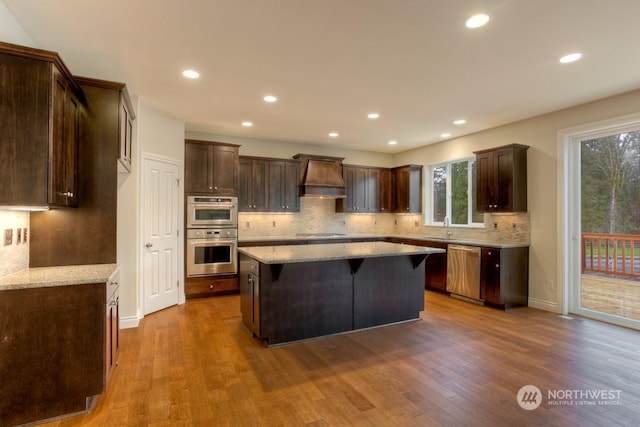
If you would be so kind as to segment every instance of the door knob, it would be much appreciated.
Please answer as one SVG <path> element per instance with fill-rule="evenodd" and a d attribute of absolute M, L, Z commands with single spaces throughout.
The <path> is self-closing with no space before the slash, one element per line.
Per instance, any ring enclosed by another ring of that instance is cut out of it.
<path fill-rule="evenodd" d="M 146 249 L 147 248 L 151 248 L 153 245 L 153 243 L 149 242 L 145 244 Z"/>

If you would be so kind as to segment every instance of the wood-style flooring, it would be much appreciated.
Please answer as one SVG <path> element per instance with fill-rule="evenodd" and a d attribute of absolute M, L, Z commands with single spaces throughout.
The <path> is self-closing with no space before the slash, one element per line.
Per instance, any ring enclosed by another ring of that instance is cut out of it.
<path fill-rule="evenodd" d="M 640 332 L 581 318 L 568 319 L 528 307 L 505 312 L 425 292 L 425 310 L 417 321 L 268 348 L 251 337 L 241 324 L 238 295 L 195 300 L 145 317 L 137 329 L 121 330 L 121 353 L 107 393 L 101 397 L 91 413 L 46 424 L 50 426 L 442 426 L 631 426 L 640 423 Z M 524 385 L 536 385 L 543 395 L 542 404 L 535 410 L 522 410 L 515 396 Z M 591 391 L 600 390 L 619 390 L 619 399 L 567 399 L 565 390 Z M 550 403 L 548 393 L 559 390 L 562 394 Z"/>

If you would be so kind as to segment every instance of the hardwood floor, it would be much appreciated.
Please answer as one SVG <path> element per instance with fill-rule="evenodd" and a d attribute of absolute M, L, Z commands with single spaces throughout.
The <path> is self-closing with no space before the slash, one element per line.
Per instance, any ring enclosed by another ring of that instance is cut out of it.
<path fill-rule="evenodd" d="M 584 319 L 567 319 L 528 307 L 505 312 L 426 292 L 425 310 L 417 321 L 268 348 L 249 335 L 241 324 L 238 295 L 195 300 L 145 317 L 138 328 L 121 331 L 122 342 L 119 362 L 108 390 L 90 414 L 52 422 L 48 426 L 336 426 L 356 425 L 371 426 L 509 426 L 528 425 L 551 426 L 593 426 L 636 425 L 640 416 L 640 332 Z M 548 398 L 549 390 L 620 390 L 619 400 L 554 398 L 555 405 Z M 544 397 L 539 408 L 528 411 L 520 408 L 516 396 L 521 386 L 536 385 Z"/>

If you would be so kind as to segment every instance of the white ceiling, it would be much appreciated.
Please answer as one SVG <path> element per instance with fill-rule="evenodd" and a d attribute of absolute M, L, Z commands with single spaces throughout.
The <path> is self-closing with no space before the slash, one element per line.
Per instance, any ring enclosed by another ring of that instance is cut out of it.
<path fill-rule="evenodd" d="M 73 74 L 123 82 L 145 104 L 185 121 L 187 130 L 242 137 L 325 144 L 384 152 L 396 152 L 442 140 L 441 133 L 459 136 L 640 87 L 640 0 L 180 0 L 1 0 L 40 48 L 59 52 Z M 487 26 L 473 30 L 465 28 L 465 19 L 481 10 L 492 17 Z M 566 65 L 558 64 L 560 56 L 577 51 L 584 55 L 580 61 Z M 185 67 L 199 70 L 201 78 L 193 82 L 180 76 Z M 268 93 L 279 97 L 276 104 L 266 104 L 261 98 Z M 365 116 L 374 110 L 382 116 L 373 122 Z M 451 124 L 458 117 L 468 120 L 462 127 Z M 240 126 L 243 119 L 254 122 L 252 129 Z M 327 137 L 332 130 L 341 133 L 337 140 Z M 399 141 L 395 148 L 386 144 L 391 139 Z"/>

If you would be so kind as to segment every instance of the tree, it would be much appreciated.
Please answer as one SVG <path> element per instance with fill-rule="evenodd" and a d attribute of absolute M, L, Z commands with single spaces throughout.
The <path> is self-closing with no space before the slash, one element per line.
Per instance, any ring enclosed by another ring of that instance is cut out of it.
<path fill-rule="evenodd" d="M 640 172 L 640 131 L 614 135 L 583 141 L 582 146 L 582 211 L 583 230 L 589 232 L 597 232 L 629 234 L 637 234 L 640 228 L 638 215 L 640 208 L 638 200 L 640 196 L 640 184 L 638 176 Z"/>

